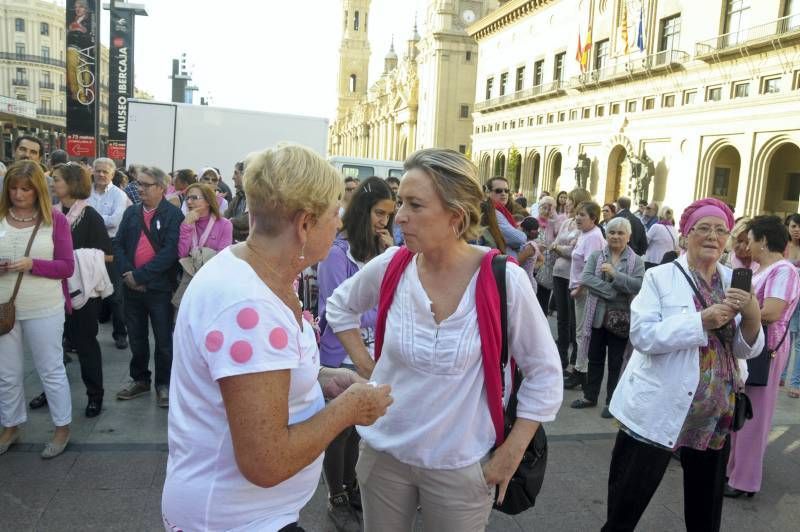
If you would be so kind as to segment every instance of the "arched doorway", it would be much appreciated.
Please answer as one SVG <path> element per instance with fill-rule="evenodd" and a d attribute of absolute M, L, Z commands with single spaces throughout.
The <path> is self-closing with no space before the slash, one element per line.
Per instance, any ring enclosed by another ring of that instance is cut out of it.
<path fill-rule="evenodd" d="M 546 182 L 547 187 L 553 195 L 558 194 L 562 169 L 562 157 L 561 152 L 557 151 L 551 154 L 548 168 Z"/>
<path fill-rule="evenodd" d="M 479 176 L 482 182 L 485 182 L 490 176 L 491 162 L 491 158 L 489 154 L 484 154 L 481 158 L 479 169 Z"/>
<path fill-rule="evenodd" d="M 721 200 L 730 205 L 735 206 L 736 204 L 738 186 L 741 163 L 741 158 L 737 149 L 731 145 L 726 145 L 717 151 L 710 164 L 710 174 L 709 187 L 706 193 L 710 196 Z"/>
<path fill-rule="evenodd" d="M 517 150 L 513 149 L 510 154 L 508 165 L 510 185 L 513 192 L 516 192 L 520 190 L 520 182 L 522 170 L 522 156 Z"/>
<path fill-rule="evenodd" d="M 506 163 L 506 158 L 503 153 L 499 153 L 495 158 L 494 169 L 493 173 L 491 177 L 505 177 Z"/>
<path fill-rule="evenodd" d="M 524 173 L 523 186 L 531 196 L 537 196 L 539 192 L 539 184 L 541 170 L 540 166 L 541 162 L 541 155 L 537 152 L 531 152 L 526 158 L 525 169 Z"/>
<path fill-rule="evenodd" d="M 617 200 L 621 196 L 623 196 L 630 178 L 630 167 L 627 159 L 628 153 L 625 147 L 621 145 L 616 145 L 611 151 L 609 155 L 608 161 L 604 199 L 604 203 L 611 203 Z"/>
<path fill-rule="evenodd" d="M 798 205 L 800 198 L 800 147 L 790 141 L 779 146 L 770 158 L 766 180 L 766 186 L 763 210 L 784 217 L 788 214 L 798 212 Z"/>

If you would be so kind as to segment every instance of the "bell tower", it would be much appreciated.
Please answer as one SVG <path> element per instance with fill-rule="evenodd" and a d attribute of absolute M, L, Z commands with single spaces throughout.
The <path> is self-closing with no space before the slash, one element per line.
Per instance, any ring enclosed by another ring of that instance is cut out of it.
<path fill-rule="evenodd" d="M 339 75 L 337 117 L 341 118 L 357 103 L 366 98 L 368 87 L 368 71 L 370 52 L 368 37 L 368 18 L 371 0 L 342 0 L 342 15 L 343 35 L 340 50 Z"/>

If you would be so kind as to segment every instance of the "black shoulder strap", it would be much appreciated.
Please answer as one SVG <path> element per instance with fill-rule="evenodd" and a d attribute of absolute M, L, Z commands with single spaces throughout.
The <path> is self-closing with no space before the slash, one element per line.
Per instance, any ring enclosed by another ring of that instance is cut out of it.
<path fill-rule="evenodd" d="M 682 273 L 693 290 L 701 305 L 704 309 L 708 307 L 707 303 L 703 297 L 699 290 L 686 271 L 677 261 L 673 262 L 673 263 Z"/>
<path fill-rule="evenodd" d="M 138 210 L 139 212 L 139 218 L 142 230 L 156 253 L 158 253 L 160 249 L 160 246 L 155 238 L 147 226 L 144 217 L 144 207 L 141 203 Z"/>
<path fill-rule="evenodd" d="M 507 259 L 506 255 L 499 254 L 492 257 L 492 268 L 497 288 L 500 301 L 500 314 L 501 320 L 502 342 L 500 366 L 502 389 L 505 394 L 505 384 L 504 371 L 509 359 L 508 351 L 507 308 L 506 271 Z"/>

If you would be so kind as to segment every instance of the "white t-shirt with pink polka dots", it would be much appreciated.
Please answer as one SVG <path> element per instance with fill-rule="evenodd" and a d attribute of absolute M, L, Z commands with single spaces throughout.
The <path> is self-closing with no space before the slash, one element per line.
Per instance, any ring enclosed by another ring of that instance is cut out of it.
<path fill-rule="evenodd" d="M 295 424 L 308 419 L 325 406 L 318 380 L 319 358 L 315 335 L 311 326 L 300 327 L 291 312 L 257 276 L 250 266 L 225 249 L 204 266 L 190 284 L 182 300 L 175 328 L 169 416 L 169 457 L 162 501 L 165 526 L 183 530 L 276 530 L 297 520 L 300 510 L 312 496 L 319 482 L 322 456 L 291 478 L 272 488 L 260 488 L 246 481 L 236 465 L 225 407 L 217 381 L 224 377 L 275 370 L 291 369 L 289 399 L 289 424 Z"/>

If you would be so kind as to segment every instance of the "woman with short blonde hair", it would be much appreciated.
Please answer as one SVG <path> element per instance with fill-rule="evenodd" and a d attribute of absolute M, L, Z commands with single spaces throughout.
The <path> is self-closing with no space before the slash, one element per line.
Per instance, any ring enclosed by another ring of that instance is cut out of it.
<path fill-rule="evenodd" d="M 0 403 L 0 422 L 4 428 L 0 438 L 0 455 L 19 439 L 19 426 L 27 420 L 23 384 L 23 355 L 26 343 L 32 355 L 50 405 L 51 418 L 55 426 L 54 436 L 42 453 L 42 458 L 53 458 L 63 452 L 69 440 L 72 409 L 70 389 L 63 363 L 62 338 L 66 310 L 71 310 L 65 282 L 74 271 L 73 249 L 69 223 L 63 214 L 52 210 L 50 194 L 41 166 L 36 162 L 26 160 L 11 164 L 5 177 L 0 204 L 0 282 L 0 303 L 8 302 L 15 296 L 16 320 L 11 331 L 0 336 Z"/>
<path fill-rule="evenodd" d="M 288 530 L 318 486 L 324 450 L 334 437 L 353 424 L 368 425 L 384 413 L 391 402 L 388 386 L 368 386 L 350 370 L 321 368 L 313 324 L 305 320 L 293 284 L 300 272 L 327 256 L 339 225 L 338 205 L 342 192 L 341 178 L 324 159 L 308 148 L 285 144 L 250 156 L 244 178 L 252 227 L 247 241 L 224 249 L 200 270 L 184 294 L 174 331 L 174 354 L 169 417 L 169 457 L 162 501 L 165 528 L 189 530 Z M 323 395 L 334 399 L 325 407 Z"/>
<path fill-rule="evenodd" d="M 327 302 L 326 320 L 363 376 L 392 387 L 396 403 L 374 427 L 357 427 L 363 441 L 356 471 L 361 489 L 365 531 L 408 531 L 413 525 L 418 504 L 422 506 L 422 520 L 425 530 L 484 531 L 498 485 L 501 504 L 509 481 L 540 423 L 553 420 L 561 402 L 562 384 L 556 349 L 526 273 L 514 263 L 506 266 L 509 350 L 525 375 L 518 394 L 518 418 L 507 438 L 497 417 L 503 418 L 499 382 L 484 378 L 499 376 L 499 365 L 484 366 L 482 356 L 491 361 L 499 360 L 499 338 L 485 334 L 487 322 L 499 326 L 499 304 L 491 261 L 498 251 L 470 245 L 467 241 L 477 236 L 482 194 L 474 165 L 462 155 L 451 150 L 427 149 L 413 153 L 406 161 L 398 195 L 400 206 L 395 219 L 402 229 L 407 248 L 389 248 L 339 286 Z M 374 362 L 360 336 L 361 315 L 378 305 Z M 470 421 L 465 423 L 464 412 L 470 412 Z"/>

